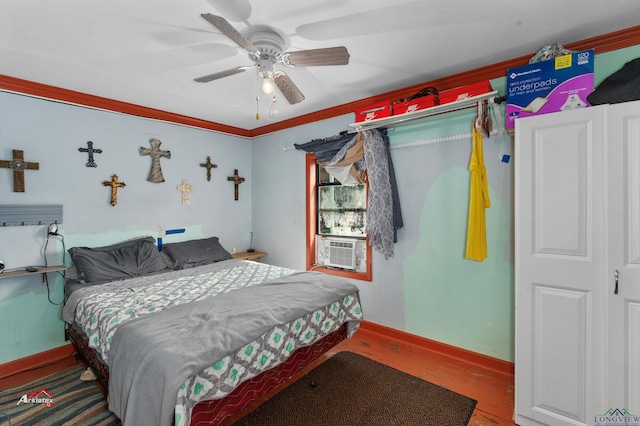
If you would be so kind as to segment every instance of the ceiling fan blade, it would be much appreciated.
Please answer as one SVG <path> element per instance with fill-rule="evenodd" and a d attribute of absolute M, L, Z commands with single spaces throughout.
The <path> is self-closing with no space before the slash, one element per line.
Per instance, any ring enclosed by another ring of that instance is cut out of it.
<path fill-rule="evenodd" d="M 313 66 L 336 65 L 345 65 L 349 63 L 350 54 L 344 45 L 338 47 L 324 48 L 307 50 L 290 52 L 283 55 L 283 62 L 289 66 Z"/>
<path fill-rule="evenodd" d="M 300 91 L 287 74 L 281 71 L 276 71 L 273 77 L 276 85 L 281 92 L 290 104 L 295 104 L 300 102 L 305 99 L 304 95 Z"/>
<path fill-rule="evenodd" d="M 258 49 L 247 39 L 241 34 L 223 17 L 207 13 L 204 13 L 200 15 L 225 35 L 249 53 L 257 53 Z"/>
<path fill-rule="evenodd" d="M 242 66 L 230 69 L 216 73 L 200 77 L 193 79 L 197 82 L 201 82 L 203 83 L 212 81 L 218 79 L 237 74 L 248 70 L 255 67 L 253 66 Z"/>
<path fill-rule="evenodd" d="M 231 1 L 227 0 L 206 0 L 214 9 L 228 20 L 231 21 L 240 22 L 247 21 L 251 15 L 252 11 L 252 7 L 249 2 L 249 0 L 235 0 Z"/>

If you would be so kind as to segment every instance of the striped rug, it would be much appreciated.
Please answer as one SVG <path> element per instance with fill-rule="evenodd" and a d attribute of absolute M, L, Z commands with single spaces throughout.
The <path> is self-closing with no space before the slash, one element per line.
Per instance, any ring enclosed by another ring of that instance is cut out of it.
<path fill-rule="evenodd" d="M 64 425 L 97 426 L 117 426 L 121 424 L 120 420 L 112 413 L 108 411 L 106 399 L 100 388 L 93 381 L 85 382 L 80 380 L 80 374 L 84 371 L 84 367 L 78 366 L 33 381 L 17 387 L 10 388 L 0 392 L 0 425 L 28 425 L 57 426 Z"/>

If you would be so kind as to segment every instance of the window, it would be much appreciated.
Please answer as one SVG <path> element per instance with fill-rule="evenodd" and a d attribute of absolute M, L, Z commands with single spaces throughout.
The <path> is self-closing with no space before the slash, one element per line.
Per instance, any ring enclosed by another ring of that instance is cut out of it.
<path fill-rule="evenodd" d="M 321 166 L 317 164 L 313 154 L 306 154 L 307 206 L 307 268 L 335 275 L 371 281 L 372 277 L 371 258 L 371 251 L 365 231 L 366 223 L 366 185 L 342 185 Z M 344 241 L 356 241 L 357 245 L 361 250 L 364 259 L 357 272 L 355 271 L 318 266 L 316 245 L 323 243 L 328 238 L 344 239 Z"/>
<path fill-rule="evenodd" d="M 317 229 L 319 235 L 349 236 L 353 237 L 366 238 L 365 228 L 366 214 L 366 184 L 343 185 L 322 166 L 317 165 Z"/>

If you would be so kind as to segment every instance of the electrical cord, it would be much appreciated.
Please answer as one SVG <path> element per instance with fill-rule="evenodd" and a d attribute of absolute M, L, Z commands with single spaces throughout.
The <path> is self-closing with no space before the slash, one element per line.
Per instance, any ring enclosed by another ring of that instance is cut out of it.
<path fill-rule="evenodd" d="M 66 264 L 66 248 L 64 240 L 64 236 L 58 233 L 57 224 L 53 223 L 48 226 L 46 231 L 47 233 L 43 250 L 44 263 L 45 269 L 48 265 L 47 257 L 46 255 L 50 236 L 60 237 L 63 249 L 63 264 Z M 64 300 L 59 303 L 56 303 L 51 300 L 51 293 L 49 283 L 48 276 L 45 272 L 43 275 L 47 289 L 47 296 L 49 303 L 57 306 L 61 306 L 64 302 Z M 60 275 L 64 280 L 64 272 L 57 271 L 58 275 Z"/>
<path fill-rule="evenodd" d="M 7 420 L 8 422 L 8 426 L 11 426 L 12 425 L 10 417 L 5 413 L 4 412 L 0 412 L 0 416 L 4 416 Z"/>

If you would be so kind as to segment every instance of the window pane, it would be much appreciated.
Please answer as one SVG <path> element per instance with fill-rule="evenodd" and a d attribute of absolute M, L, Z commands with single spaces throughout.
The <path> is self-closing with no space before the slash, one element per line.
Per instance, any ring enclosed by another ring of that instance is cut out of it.
<path fill-rule="evenodd" d="M 339 181 L 329 174 L 325 168 L 324 166 L 318 165 L 318 182 L 319 184 L 340 183 Z"/>
<path fill-rule="evenodd" d="M 334 185 L 330 186 L 318 186 L 318 204 L 320 210 L 332 209 L 365 210 L 366 208 L 366 198 L 365 185 L 350 185 L 346 186 L 338 185 Z"/>
<path fill-rule="evenodd" d="M 362 237 L 366 237 L 365 231 L 366 223 L 366 189 L 365 185 L 351 185 L 347 186 L 335 185 L 318 187 L 318 229 L 320 234 L 327 235 L 340 235 Z"/>
<path fill-rule="evenodd" d="M 366 223 L 366 211 L 350 211 L 320 210 L 318 213 L 319 224 L 318 228 L 321 235 L 335 235 L 359 237 L 366 237 L 365 231 Z"/>

